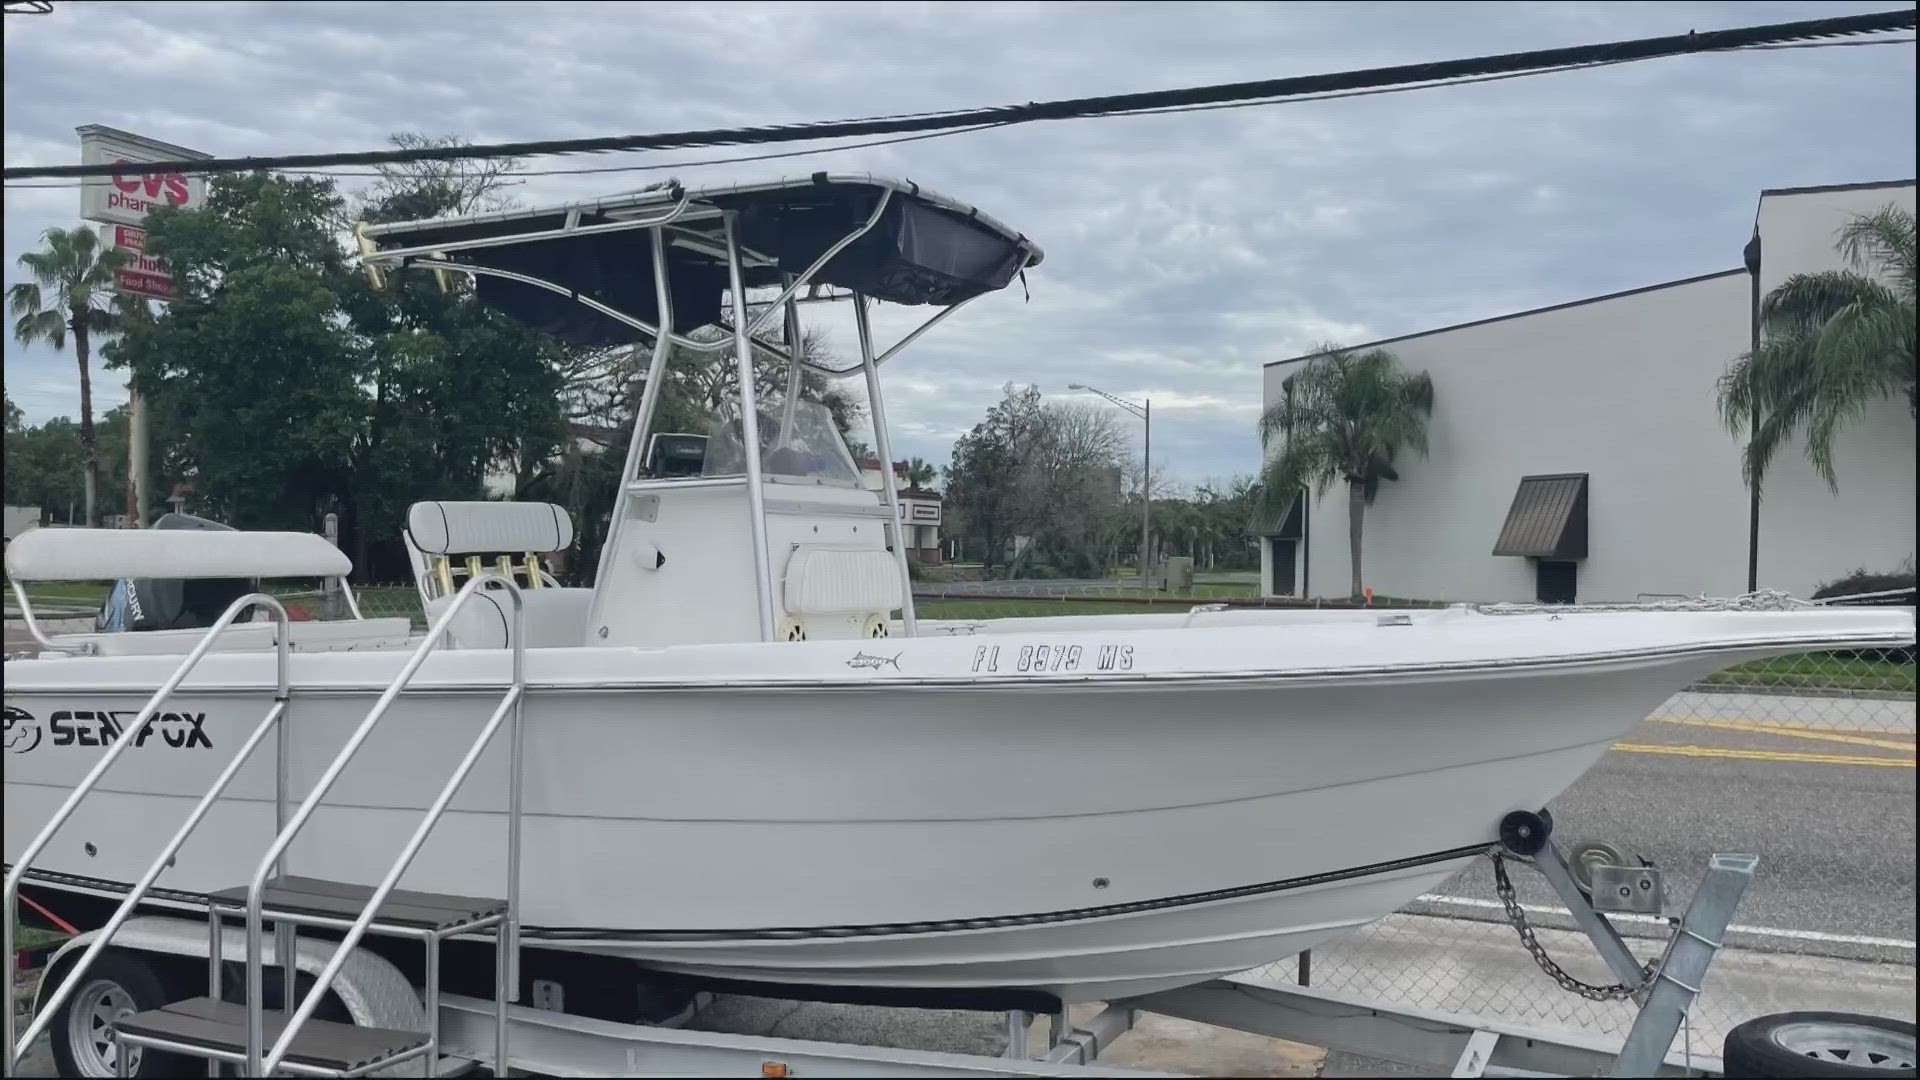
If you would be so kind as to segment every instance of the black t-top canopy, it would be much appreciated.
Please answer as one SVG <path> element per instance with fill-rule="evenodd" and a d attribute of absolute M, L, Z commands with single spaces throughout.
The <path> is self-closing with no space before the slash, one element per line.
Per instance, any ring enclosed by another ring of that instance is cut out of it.
<path fill-rule="evenodd" d="M 671 216 L 665 226 L 673 330 L 679 334 L 719 321 L 728 274 L 722 214 L 735 211 L 746 286 L 784 286 L 784 275 L 800 275 L 839 242 L 873 221 L 873 226 L 829 260 L 810 281 L 898 304 L 949 306 L 1007 286 L 1019 272 L 1042 261 L 1040 247 L 979 210 L 907 182 L 871 176 L 815 174 L 811 178 L 691 190 L 670 182 L 634 194 L 552 208 L 369 226 L 361 230 L 363 259 L 375 266 L 434 261 L 537 278 L 566 292 L 493 275 L 475 274 L 478 298 L 512 317 L 581 347 L 634 342 L 636 330 L 575 300 L 586 297 L 650 324 L 660 323 L 648 229 L 637 226 Z M 883 197 L 887 202 L 876 221 L 873 213 Z"/>

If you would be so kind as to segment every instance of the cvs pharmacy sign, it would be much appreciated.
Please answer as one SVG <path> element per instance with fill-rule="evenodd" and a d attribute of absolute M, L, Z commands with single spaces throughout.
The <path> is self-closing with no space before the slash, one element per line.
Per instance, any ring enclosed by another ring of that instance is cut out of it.
<path fill-rule="evenodd" d="M 185 175 L 177 172 L 147 172 L 141 164 L 120 160 L 121 168 L 115 170 L 111 177 L 113 191 L 107 193 L 107 208 L 125 208 L 142 216 L 164 205 L 181 206 L 191 203 L 192 193 Z"/>
<path fill-rule="evenodd" d="M 205 177 L 189 175 L 174 169 L 154 169 L 150 163 L 205 158 L 211 155 L 98 125 L 80 127 L 82 164 L 113 165 L 112 174 L 103 181 L 95 177 L 82 186 L 82 218 L 100 223 L 139 226 L 152 211 L 168 206 L 194 209 L 203 204 L 207 194 Z"/>

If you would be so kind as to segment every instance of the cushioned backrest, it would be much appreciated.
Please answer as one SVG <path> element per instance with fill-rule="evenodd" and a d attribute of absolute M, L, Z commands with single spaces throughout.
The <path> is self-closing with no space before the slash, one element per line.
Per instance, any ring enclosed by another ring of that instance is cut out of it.
<path fill-rule="evenodd" d="M 440 501 L 415 503 L 408 509 L 408 536 L 416 548 L 429 555 L 460 555 L 495 553 L 552 552 L 567 549 L 573 541 L 573 526 L 567 511 L 553 504 L 538 502 Z"/>
<path fill-rule="evenodd" d="M 194 579 L 215 578 L 329 577 L 350 575 L 353 566 L 347 556 L 318 535 L 306 533 L 131 529 L 38 528 L 23 534 L 9 543 L 4 561 L 10 577 L 24 581 L 110 580 L 125 577 Z"/>
<path fill-rule="evenodd" d="M 879 549 L 839 549 L 803 545 L 790 556 L 784 579 L 784 606 L 793 614 L 833 614 L 887 612 L 900 606 L 902 597 L 901 577 L 892 553 Z"/>

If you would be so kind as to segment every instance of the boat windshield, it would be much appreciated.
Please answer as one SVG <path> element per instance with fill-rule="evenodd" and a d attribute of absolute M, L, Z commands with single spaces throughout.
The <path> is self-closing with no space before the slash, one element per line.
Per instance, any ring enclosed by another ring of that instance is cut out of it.
<path fill-rule="evenodd" d="M 818 402 L 802 399 L 795 402 L 790 422 L 783 424 L 785 409 L 778 405 L 757 414 L 763 476 L 780 482 L 852 487 L 859 487 L 859 473 L 829 410 Z M 745 454 L 738 417 L 724 417 L 711 424 L 701 474 L 705 477 L 735 476 L 745 474 Z"/>

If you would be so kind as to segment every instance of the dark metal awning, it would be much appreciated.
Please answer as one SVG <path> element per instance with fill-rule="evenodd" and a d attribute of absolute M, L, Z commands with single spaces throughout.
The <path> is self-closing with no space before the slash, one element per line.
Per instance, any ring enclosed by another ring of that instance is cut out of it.
<path fill-rule="evenodd" d="M 1305 500 L 1303 496 L 1297 495 L 1283 507 L 1257 504 L 1250 515 L 1245 531 L 1247 535 L 1280 539 L 1300 539 L 1303 531 L 1302 524 Z"/>
<path fill-rule="evenodd" d="M 1521 480 L 1493 551 L 1493 555 L 1555 559 L 1583 559 L 1588 553 L 1588 473 L 1570 473 L 1527 476 Z"/>

